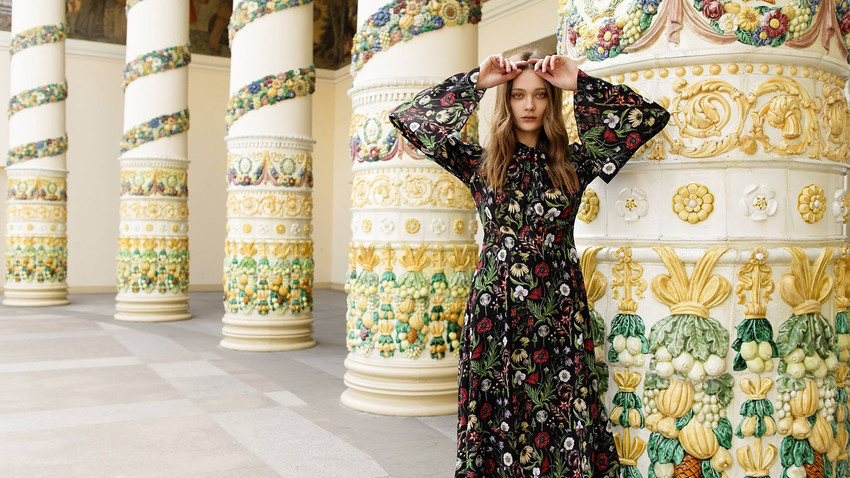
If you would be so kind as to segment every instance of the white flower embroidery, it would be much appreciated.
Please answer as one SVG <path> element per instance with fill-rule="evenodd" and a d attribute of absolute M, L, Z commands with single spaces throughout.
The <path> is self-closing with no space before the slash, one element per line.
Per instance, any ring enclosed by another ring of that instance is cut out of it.
<path fill-rule="evenodd" d="M 642 217 L 646 216 L 648 209 L 648 202 L 646 198 L 646 193 L 640 188 L 625 188 L 619 192 L 619 200 L 616 204 L 616 209 L 618 213 L 625 221 L 630 223 L 637 221 Z"/>
<path fill-rule="evenodd" d="M 544 217 L 547 221 L 552 221 L 557 217 L 559 217 L 561 212 L 559 208 L 551 207 L 546 213 Z"/>
<path fill-rule="evenodd" d="M 419 100 L 419 104 L 421 105 L 425 105 L 429 103 L 431 100 L 430 96 L 426 95 Z"/>
<path fill-rule="evenodd" d="M 555 236 L 553 234 L 549 233 L 550 234 L 547 234 L 544 240 L 544 246 L 546 246 L 548 247 L 552 245 L 554 241 Z"/>
<path fill-rule="evenodd" d="M 526 374 L 520 371 L 516 371 L 515 374 L 514 379 L 514 383 L 517 385 L 521 385 L 526 377 Z"/>
<path fill-rule="evenodd" d="M 773 189 L 766 185 L 757 185 L 753 184 L 746 187 L 741 202 L 741 206 L 747 216 L 751 217 L 752 221 L 765 221 L 769 217 L 776 213 L 778 206 Z"/>
<path fill-rule="evenodd" d="M 470 83 L 474 85 L 477 85 L 477 83 L 479 76 L 479 72 L 474 72 L 470 77 Z"/>
<path fill-rule="evenodd" d="M 416 132 L 421 126 L 419 123 L 413 122 L 411 124 L 410 122 L 409 128 L 411 131 L 412 132 Z"/>
<path fill-rule="evenodd" d="M 536 417 L 537 421 L 542 423 L 546 421 L 548 417 L 548 415 L 546 411 L 545 410 L 541 410 L 537 412 Z"/>
<path fill-rule="evenodd" d="M 481 305 L 486 306 L 490 303 L 491 299 L 491 298 L 490 294 L 486 293 L 485 293 L 480 296 L 479 301 Z"/>
<path fill-rule="evenodd" d="M 491 380 L 487 378 L 486 378 L 482 380 L 481 385 L 482 390 L 485 391 L 489 390 L 491 385 Z"/>
<path fill-rule="evenodd" d="M 545 325 L 541 325 L 538 329 L 538 334 L 542 337 L 546 337 L 544 336 L 548 335 L 549 329 L 548 325 L 543 324 Z"/>
<path fill-rule="evenodd" d="M 538 216 L 543 215 L 544 211 L 542 204 L 538 203 L 537 202 L 534 206 L 534 210 L 535 212 Z"/>
<path fill-rule="evenodd" d="M 513 458 L 511 454 L 506 452 L 503 456 L 503 461 L 506 466 L 511 466 L 513 463 Z"/>
<path fill-rule="evenodd" d="M 564 442 L 564 448 L 567 450 L 572 450 L 573 448 L 575 443 L 573 438 L 571 437 L 567 437 Z"/>
<path fill-rule="evenodd" d="M 608 127 L 612 129 L 616 127 L 619 122 L 619 117 L 613 113 L 609 113 L 605 119 L 603 121 Z"/>
<path fill-rule="evenodd" d="M 439 110 L 435 116 L 435 120 L 440 123 L 446 123 L 451 119 L 452 115 L 448 110 Z M 450 136 L 449 140 L 454 144 L 454 138 Z"/>
<path fill-rule="evenodd" d="M 561 370 L 559 373 L 559 378 L 562 382 L 566 382 L 570 380 L 571 376 L 570 372 L 567 370 Z"/>
<path fill-rule="evenodd" d="M 520 285 L 518 285 L 513 293 L 514 298 L 521 300 L 519 301 L 524 301 L 528 294 L 528 290 L 527 290 L 523 287 Z"/>
<path fill-rule="evenodd" d="M 505 422 L 502 422 L 500 427 L 502 431 L 508 432 L 510 429 L 509 425 Z"/>
<path fill-rule="evenodd" d="M 833 208 L 833 213 L 835 217 L 835 221 L 839 223 L 846 223 L 850 217 L 850 195 L 848 195 L 848 191 L 843 189 L 838 189 L 834 195 Z"/>
<path fill-rule="evenodd" d="M 569 295 L 570 291 L 571 290 L 569 285 L 564 283 L 560 285 L 559 291 L 561 295 L 565 296 Z"/>
<path fill-rule="evenodd" d="M 507 236 L 504 241 L 505 247 L 509 249 L 513 248 L 514 244 L 514 238 L 510 236 Z"/>
<path fill-rule="evenodd" d="M 616 170 L 616 164 L 610 161 L 604 165 L 602 169 L 603 173 L 609 175 L 613 174 Z"/>
<path fill-rule="evenodd" d="M 506 257 L 507 253 L 508 252 L 504 249 L 499 250 L 499 251 L 497 255 L 497 259 L 500 261 L 504 261 Z"/>

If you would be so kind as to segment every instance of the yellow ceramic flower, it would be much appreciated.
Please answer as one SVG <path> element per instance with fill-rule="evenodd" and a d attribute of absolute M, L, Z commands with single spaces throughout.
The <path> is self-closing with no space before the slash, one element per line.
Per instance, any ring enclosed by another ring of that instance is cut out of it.
<path fill-rule="evenodd" d="M 441 15 L 443 19 L 446 26 L 450 26 L 457 25 L 461 18 L 461 8 L 456 0 L 447 0 L 442 7 L 441 11 Z"/>
<path fill-rule="evenodd" d="M 746 30 L 753 30 L 760 25 L 760 15 L 753 7 L 747 6 L 743 6 L 738 14 L 739 28 Z"/>
<path fill-rule="evenodd" d="M 678 216 L 682 220 L 691 224 L 695 224 L 707 219 L 713 210 L 713 204 L 714 198 L 706 186 L 694 183 L 680 187 L 673 198 L 673 210 Z"/>
<path fill-rule="evenodd" d="M 813 224 L 819 221 L 824 215 L 826 207 L 826 200 L 825 193 L 823 189 L 814 184 L 805 186 L 798 197 L 798 210 L 805 222 L 809 224 Z"/>
<path fill-rule="evenodd" d="M 583 194 L 579 206 L 578 219 L 588 224 L 595 220 L 599 212 L 599 198 L 593 189 L 587 188 Z"/>

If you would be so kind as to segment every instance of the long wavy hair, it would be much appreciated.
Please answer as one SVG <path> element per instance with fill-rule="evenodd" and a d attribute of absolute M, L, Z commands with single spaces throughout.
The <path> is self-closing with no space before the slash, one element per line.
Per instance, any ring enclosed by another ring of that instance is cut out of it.
<path fill-rule="evenodd" d="M 579 181 L 574 167 L 569 158 L 569 141 L 563 113 L 562 89 L 553 86 L 548 81 L 543 81 L 549 102 L 543 117 L 543 125 L 536 147 L 544 152 L 551 178 L 555 186 L 571 192 L 578 191 Z M 510 104 L 510 96 L 513 88 L 513 79 L 497 87 L 497 98 L 490 131 L 489 145 L 485 148 L 479 173 L 492 189 L 500 189 L 507 184 L 507 170 L 512 161 L 518 142 L 513 122 Z M 526 61 L 530 59 L 541 59 L 545 56 L 536 50 L 524 50 L 509 58 L 513 61 Z"/>

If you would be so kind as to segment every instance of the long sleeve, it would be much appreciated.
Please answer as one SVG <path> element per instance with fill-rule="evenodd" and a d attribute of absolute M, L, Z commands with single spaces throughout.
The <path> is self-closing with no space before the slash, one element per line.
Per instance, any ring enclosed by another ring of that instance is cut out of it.
<path fill-rule="evenodd" d="M 625 85 L 614 85 L 603 80 L 589 76 L 585 72 L 579 71 L 574 99 L 574 111 L 581 143 L 575 146 L 577 171 L 587 184 L 598 176 L 608 184 L 638 148 L 662 130 L 669 121 L 670 115 L 665 109 L 656 103 L 648 101 Z"/>
<path fill-rule="evenodd" d="M 463 182 L 468 184 L 479 163 L 482 149 L 478 144 L 467 143 L 461 140 L 460 131 L 475 109 L 484 93 L 483 89 L 476 89 L 479 68 L 477 67 L 467 73 L 454 75 L 439 84 L 424 90 L 395 108 L 389 115 L 390 121 L 408 141 L 424 154 Z"/>

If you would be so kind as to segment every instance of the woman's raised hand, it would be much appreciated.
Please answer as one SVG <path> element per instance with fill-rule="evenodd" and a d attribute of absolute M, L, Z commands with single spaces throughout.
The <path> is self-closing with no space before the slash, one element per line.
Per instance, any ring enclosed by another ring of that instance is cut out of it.
<path fill-rule="evenodd" d="M 561 55 L 549 55 L 542 59 L 536 60 L 530 60 L 533 64 L 533 68 L 536 74 L 556 87 L 565 90 L 570 90 L 572 91 L 576 89 L 578 69 L 574 62 L 565 56 Z"/>
<path fill-rule="evenodd" d="M 481 89 L 490 88 L 507 82 L 517 77 L 525 66 L 530 63 L 526 61 L 512 61 L 505 58 L 500 54 L 496 54 L 488 57 L 481 63 L 476 88 Z"/>

